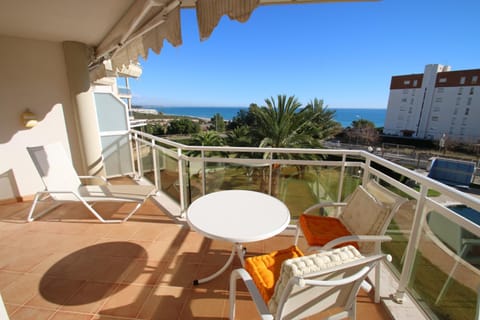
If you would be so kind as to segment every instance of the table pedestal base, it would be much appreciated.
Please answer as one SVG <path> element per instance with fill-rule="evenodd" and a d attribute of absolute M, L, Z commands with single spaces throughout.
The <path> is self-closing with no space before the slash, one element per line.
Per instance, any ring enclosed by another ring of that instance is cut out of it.
<path fill-rule="evenodd" d="M 195 280 L 193 281 L 193 285 L 197 285 L 210 281 L 214 279 L 224 272 L 225 272 L 228 267 L 230 266 L 233 261 L 236 252 L 241 262 L 243 268 L 244 266 L 244 256 L 246 251 L 242 244 L 236 243 L 232 245 L 232 248 L 231 253 L 224 266 L 223 266 L 217 271 L 211 275 L 207 277 L 200 279 Z"/>

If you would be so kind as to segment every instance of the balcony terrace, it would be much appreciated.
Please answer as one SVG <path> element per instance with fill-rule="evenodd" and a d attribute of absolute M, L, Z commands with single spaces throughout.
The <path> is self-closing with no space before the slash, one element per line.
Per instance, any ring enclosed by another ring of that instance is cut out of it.
<path fill-rule="evenodd" d="M 185 223 L 165 213 L 152 201 L 148 201 L 128 222 L 121 224 L 101 224 L 81 205 L 64 205 L 43 218 L 31 223 L 24 222 L 32 202 L 26 202 L 0 205 L 0 288 L 10 319 L 176 319 L 228 319 L 228 272 L 210 282 L 193 287 L 192 280 L 198 276 L 204 276 L 219 268 L 226 261 L 231 248 L 230 244 L 208 239 L 191 230 Z M 383 305 L 373 303 L 370 295 L 361 292 L 357 304 L 359 319 L 391 319 Z M 271 239 L 247 245 L 249 255 L 255 255 L 291 245 L 293 238 L 285 234 Z M 244 287 L 240 286 L 237 309 L 238 319 L 253 319 L 257 317 L 254 305 Z M 102 205 L 98 208 L 117 217 L 122 215 L 122 206 L 112 204 Z M 240 266 L 240 261 L 236 260 L 232 268 Z"/>
<path fill-rule="evenodd" d="M 413 318 L 476 319 L 479 278 L 478 265 L 478 242 L 480 227 L 453 210 L 452 204 L 461 204 L 480 212 L 480 201 L 476 197 L 453 189 L 367 152 L 347 150 L 331 150 L 211 147 L 196 147 L 183 145 L 132 130 L 131 136 L 136 178 L 148 179 L 158 187 L 160 194 L 146 203 L 128 222 L 120 224 L 100 224 L 81 206 L 66 204 L 41 219 L 30 223 L 25 222 L 31 201 L 0 205 L 0 289 L 9 314 L 14 319 L 223 319 L 228 317 L 228 273 L 206 284 L 194 287 L 191 280 L 216 270 L 225 262 L 231 249 L 230 244 L 208 239 L 190 230 L 184 219 L 185 210 L 191 202 L 203 194 L 226 189 L 248 189 L 272 194 L 287 204 L 294 221 L 300 212 L 314 202 L 325 200 L 341 201 L 359 184 L 374 178 L 409 200 L 395 216 L 387 233 L 393 240 L 381 248 L 393 256 L 393 263 L 384 266 L 380 304 L 374 304 L 370 295 L 362 291 L 357 301 L 359 319 L 398 319 Z M 271 239 L 247 245 L 248 255 L 255 255 L 286 247 L 294 242 L 292 228 L 288 228 L 285 232 Z M 240 319 L 255 319 L 255 308 L 245 288 L 241 288 L 238 311 Z M 110 212 L 109 218 L 118 218 L 128 210 L 123 206 L 98 204 L 102 212 Z M 123 156 L 112 152 L 108 164 Z M 112 181 L 124 183 L 126 178 L 117 178 Z"/>

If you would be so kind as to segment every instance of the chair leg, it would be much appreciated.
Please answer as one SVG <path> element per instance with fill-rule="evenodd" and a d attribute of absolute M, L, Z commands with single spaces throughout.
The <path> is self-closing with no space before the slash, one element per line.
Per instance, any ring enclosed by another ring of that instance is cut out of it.
<path fill-rule="evenodd" d="M 294 245 L 298 245 L 298 241 L 299 239 L 300 233 L 302 233 L 300 225 L 297 222 L 296 227 L 296 231 L 294 241 Z"/>
<path fill-rule="evenodd" d="M 235 311 L 236 295 L 236 291 L 237 279 L 239 278 L 238 273 L 234 270 L 233 270 L 230 277 L 229 298 L 229 319 L 232 320 L 235 318 Z"/>
<path fill-rule="evenodd" d="M 43 196 L 43 193 L 40 193 L 40 192 L 36 194 L 33 202 L 28 215 L 27 220 L 29 222 L 31 222 L 35 220 L 36 219 L 41 217 L 60 206 L 61 206 L 61 203 L 55 204 L 51 206 L 37 214 L 37 216 L 35 217 L 33 216 L 35 209 L 37 205 L 40 200 L 40 197 Z"/>
<path fill-rule="evenodd" d="M 379 303 L 380 301 L 380 283 L 381 269 L 381 265 L 379 262 L 375 267 L 375 288 L 374 301 L 375 303 Z"/>
<path fill-rule="evenodd" d="M 112 220 L 107 220 L 102 217 L 93 207 L 93 206 L 89 204 L 89 203 L 82 199 L 80 199 L 80 200 L 89 211 L 99 220 L 103 223 L 121 223 L 123 220 L 116 219 Z"/>
<path fill-rule="evenodd" d="M 123 222 L 127 221 L 141 206 L 143 203 L 144 202 L 139 202 L 139 204 L 138 202 L 136 206 L 123 220 Z"/>

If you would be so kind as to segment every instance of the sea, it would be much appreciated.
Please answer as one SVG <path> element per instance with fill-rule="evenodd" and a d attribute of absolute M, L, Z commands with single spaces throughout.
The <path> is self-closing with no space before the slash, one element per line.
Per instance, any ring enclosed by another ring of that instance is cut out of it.
<path fill-rule="evenodd" d="M 221 114 L 224 120 L 232 120 L 237 115 L 240 110 L 248 111 L 248 107 L 191 107 L 175 106 L 171 107 L 165 106 L 145 106 L 144 108 L 154 109 L 166 115 L 189 116 L 193 117 L 210 119 L 217 113 Z M 374 123 L 376 127 L 383 127 L 386 114 L 386 109 L 370 108 L 328 108 L 328 110 L 335 111 L 335 120 L 341 124 L 345 128 L 351 125 L 352 121 L 360 119 L 365 119 Z"/>

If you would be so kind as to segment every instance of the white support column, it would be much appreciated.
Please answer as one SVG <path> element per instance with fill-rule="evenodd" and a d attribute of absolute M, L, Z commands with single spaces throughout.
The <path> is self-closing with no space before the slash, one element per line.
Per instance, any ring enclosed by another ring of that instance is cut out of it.
<path fill-rule="evenodd" d="M 76 42 L 64 42 L 63 45 L 68 81 L 74 112 L 74 116 L 78 131 L 76 139 L 80 148 L 79 152 L 81 158 L 82 168 L 76 168 L 79 174 L 84 175 L 105 175 L 101 144 L 95 102 L 93 93 L 90 87 L 90 82 L 88 66 L 89 56 L 89 49 L 85 44 Z M 69 137 L 69 139 L 74 139 L 74 137 Z"/>

